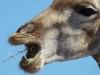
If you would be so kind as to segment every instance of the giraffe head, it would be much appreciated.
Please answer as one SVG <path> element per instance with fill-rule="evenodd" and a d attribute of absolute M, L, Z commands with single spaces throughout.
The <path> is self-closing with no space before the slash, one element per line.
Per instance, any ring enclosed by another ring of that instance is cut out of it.
<path fill-rule="evenodd" d="M 98 0 L 54 0 L 50 7 L 42 13 L 32 20 L 22 26 L 9 38 L 9 42 L 13 45 L 23 45 L 23 44 L 27 47 L 27 51 L 26 56 L 23 56 L 21 61 L 20 62 L 20 67 L 25 71 L 30 73 L 34 73 L 40 70 L 44 65 L 44 64 L 56 61 L 61 61 L 65 60 L 74 59 L 86 56 L 95 54 L 97 51 L 95 52 L 92 50 L 100 48 L 99 47 L 99 34 L 100 16 L 100 1 Z M 89 51 L 90 50 L 92 51 Z"/>

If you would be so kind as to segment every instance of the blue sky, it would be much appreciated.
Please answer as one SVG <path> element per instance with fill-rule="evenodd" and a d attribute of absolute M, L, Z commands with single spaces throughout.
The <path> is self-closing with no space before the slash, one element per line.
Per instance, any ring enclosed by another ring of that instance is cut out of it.
<path fill-rule="evenodd" d="M 0 0 L 0 27 L 1 25 L 0 30 L 0 75 L 31 75 L 24 72 L 19 68 L 18 64 L 21 58 L 22 54 L 20 54 L 17 56 L 15 56 L 15 59 L 11 59 L 7 61 L 4 63 L 1 62 L 10 56 L 9 55 L 9 54 L 13 55 L 17 53 L 19 51 L 24 49 L 24 46 L 12 46 L 8 43 L 8 39 L 10 35 L 14 33 L 20 26 L 29 21 L 37 15 L 49 7 L 53 0 Z M 35 75 L 100 75 L 100 68 L 99 70 L 98 66 L 95 61 L 92 57 L 85 57 L 87 58 L 82 58 L 77 60 L 73 60 L 64 62 L 57 62 L 50 64 L 47 65 L 38 73 Z"/>

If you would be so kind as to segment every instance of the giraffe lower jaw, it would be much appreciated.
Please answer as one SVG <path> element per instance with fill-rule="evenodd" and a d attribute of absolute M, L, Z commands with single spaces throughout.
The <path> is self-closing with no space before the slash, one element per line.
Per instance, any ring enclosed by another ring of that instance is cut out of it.
<path fill-rule="evenodd" d="M 44 65 L 44 60 L 42 59 L 40 47 L 38 44 L 29 44 L 25 45 L 27 49 L 27 52 L 25 56 L 23 56 L 21 61 L 20 62 L 20 68 L 24 70 L 25 72 L 32 73 L 38 72 Z"/>

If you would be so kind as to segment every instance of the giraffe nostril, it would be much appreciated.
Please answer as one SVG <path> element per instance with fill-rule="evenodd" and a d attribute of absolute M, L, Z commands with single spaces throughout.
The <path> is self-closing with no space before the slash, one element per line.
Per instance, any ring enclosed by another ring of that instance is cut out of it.
<path fill-rule="evenodd" d="M 34 28 L 33 24 L 28 23 L 24 25 L 19 28 L 16 32 L 19 33 L 31 33 L 32 32 Z"/>

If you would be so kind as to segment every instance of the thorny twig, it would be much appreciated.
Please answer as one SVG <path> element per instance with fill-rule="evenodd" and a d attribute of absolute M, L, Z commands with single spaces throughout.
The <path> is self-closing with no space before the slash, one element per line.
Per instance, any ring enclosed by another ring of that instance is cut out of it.
<path fill-rule="evenodd" d="M 11 55 L 6 59 L 1 62 L 4 63 L 9 60 L 13 58 L 21 53 L 21 54 L 27 50 L 27 49 L 22 50 L 24 51 L 18 51 L 15 55 Z"/>

